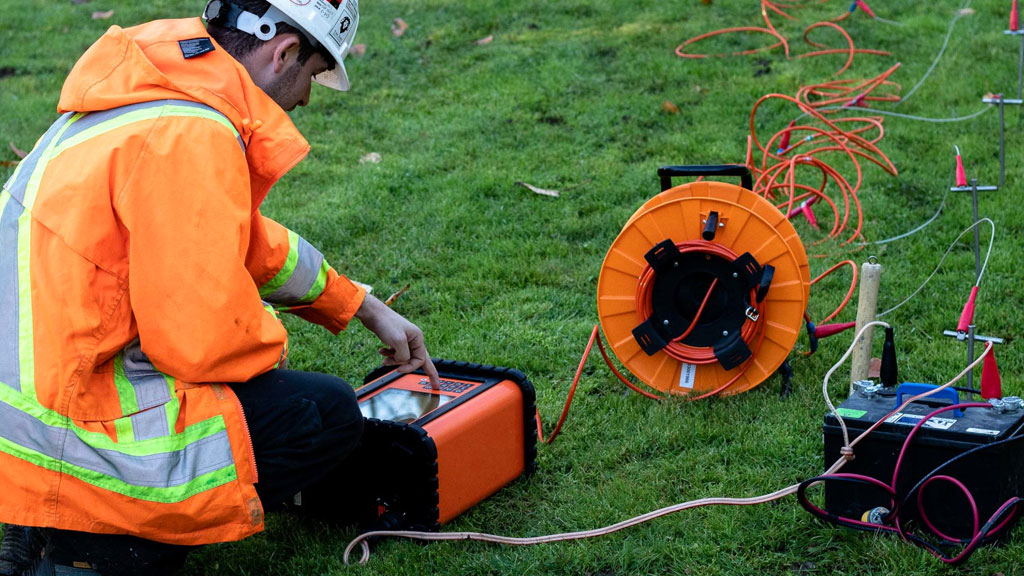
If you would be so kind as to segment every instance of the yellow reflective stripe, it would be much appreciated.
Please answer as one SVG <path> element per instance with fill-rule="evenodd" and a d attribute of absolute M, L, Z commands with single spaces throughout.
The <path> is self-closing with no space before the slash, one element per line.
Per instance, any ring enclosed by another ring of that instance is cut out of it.
<path fill-rule="evenodd" d="M 287 282 L 295 270 L 299 257 L 298 246 L 299 248 L 299 235 L 288 229 L 289 252 L 285 263 L 275 276 L 268 282 L 259 288 L 259 293 L 262 298 L 273 293 Z"/>
<path fill-rule="evenodd" d="M 264 302 L 263 304 L 266 311 L 271 314 L 274 318 L 279 320 L 279 314 L 276 308 L 272 305 L 268 303 Z M 274 364 L 273 369 L 277 369 L 280 367 L 281 363 L 287 355 L 287 339 L 283 348 L 281 356 L 278 361 Z"/>
<path fill-rule="evenodd" d="M 131 416 L 124 416 L 114 421 L 117 438 L 119 443 L 134 442 L 135 434 L 134 427 L 132 421 Z"/>
<path fill-rule="evenodd" d="M 114 371 L 114 382 L 122 412 L 127 417 L 116 420 L 115 424 L 119 442 L 137 441 L 140 434 L 148 439 L 153 434 L 157 432 L 150 428 L 144 428 L 137 432 L 131 416 L 139 413 L 141 409 L 136 388 L 137 383 L 133 383 L 125 371 L 124 362 L 124 352 L 120 352 L 115 356 L 113 365 Z M 160 436 L 174 435 L 174 425 L 178 417 L 180 406 L 175 393 L 175 379 L 167 374 L 157 371 L 162 378 L 167 388 L 169 400 L 159 407 L 153 409 L 163 409 L 166 416 L 167 428 L 159 432 Z"/>
<path fill-rule="evenodd" d="M 111 450 L 119 454 L 144 457 L 185 449 L 188 445 L 201 441 L 226 430 L 226 424 L 220 414 L 186 427 L 181 434 L 129 443 L 120 444 L 112 440 L 104 432 L 94 432 L 78 426 L 71 420 L 55 411 L 42 406 L 34 398 L 29 398 L 13 389 L 5 386 L 0 386 L 0 403 L 5 404 L 29 416 L 43 426 L 63 428 L 90 447 L 97 450 Z"/>
<path fill-rule="evenodd" d="M 325 258 L 321 263 L 320 269 L 316 279 L 309 291 L 298 300 L 301 302 L 310 302 L 319 297 L 325 288 L 329 269 L 330 267 Z"/>
<path fill-rule="evenodd" d="M 34 398 L 36 393 L 34 379 L 33 321 L 31 279 L 31 229 L 32 217 L 31 212 L 41 179 L 53 152 L 53 143 L 59 139 L 61 134 L 84 115 L 75 113 L 54 137 L 49 146 L 43 152 L 27 184 L 23 202 L 24 210 L 18 221 L 19 330 L 19 353 L 21 385 L 22 393 Z"/>
<path fill-rule="evenodd" d="M 18 227 L 18 258 L 19 338 L 20 388 L 22 393 L 34 399 L 36 399 L 34 363 L 32 298 L 31 284 L 30 261 L 31 214 L 26 209 L 19 218 Z"/>
<path fill-rule="evenodd" d="M 0 216 L 2 216 L 7 205 L 12 196 L 5 189 L 0 192 Z M 21 351 L 20 347 L 22 326 L 18 325 L 19 346 L 18 355 L 20 360 L 21 355 Z M 0 382 L 0 385 L 5 385 L 12 386 L 18 384 L 20 389 L 20 384 L 13 382 Z M 10 366 L 14 366 L 13 357 L 7 361 L 11 361 Z M 20 300 L 20 290 L 18 296 Z M 18 378 L 18 379 L 20 383 L 20 378 Z"/>
<path fill-rule="evenodd" d="M 214 120 L 226 127 L 238 138 L 239 133 L 227 118 L 215 111 L 187 106 L 171 105 L 159 106 L 128 112 L 90 128 L 63 141 L 56 148 L 55 156 L 66 150 L 92 138 L 135 122 L 153 119 L 165 116 L 184 117 L 196 117 Z"/>
<path fill-rule="evenodd" d="M 135 499 L 168 504 L 181 502 L 195 495 L 227 484 L 237 479 L 237 473 L 234 463 L 209 471 L 204 471 L 185 484 L 166 487 L 140 486 L 89 468 L 69 463 L 26 448 L 0 437 L 0 450 L 48 470 L 66 474 L 105 490 L 128 496 Z"/>
<path fill-rule="evenodd" d="M 55 143 L 59 141 L 64 132 L 68 130 L 73 124 L 82 118 L 84 114 L 78 113 L 73 115 L 55 135 L 51 142 L 42 153 L 34 171 L 29 180 L 26 187 L 24 199 L 22 203 L 25 209 L 25 216 L 32 210 L 42 177 L 50 160 L 54 155 Z"/>
<path fill-rule="evenodd" d="M 12 183 L 17 181 L 19 175 L 22 171 L 27 165 L 27 163 L 23 161 L 19 161 L 14 171 L 10 177 L 5 183 L 3 189 L 6 192 L 8 184 Z"/>
<path fill-rule="evenodd" d="M 124 371 L 124 353 L 120 352 L 115 356 L 114 363 L 114 381 L 123 415 L 129 415 L 138 412 L 139 408 L 134 388 Z"/>
<path fill-rule="evenodd" d="M 134 427 L 130 416 L 139 411 L 134 388 L 124 372 L 123 357 L 123 352 L 116 354 L 114 361 L 114 381 L 123 417 L 115 420 L 115 429 L 119 443 L 134 441 L 135 437 Z"/>

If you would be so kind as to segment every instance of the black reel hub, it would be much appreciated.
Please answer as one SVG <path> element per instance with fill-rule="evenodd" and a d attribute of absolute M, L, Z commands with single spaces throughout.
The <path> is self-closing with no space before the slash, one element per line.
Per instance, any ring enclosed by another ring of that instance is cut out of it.
<path fill-rule="evenodd" d="M 747 252 L 733 260 L 713 251 L 693 250 L 682 252 L 670 238 L 654 246 L 645 256 L 655 274 L 651 289 L 651 316 L 633 331 L 634 337 L 648 356 L 654 354 L 682 335 L 696 321 L 689 333 L 678 342 L 691 347 L 713 347 L 716 358 L 727 370 L 737 366 L 752 355 L 741 334 L 745 321 L 756 321 L 758 312 L 751 301 L 751 292 L 757 288 L 755 301 L 763 299 L 771 280 L 772 266 L 763 267 Z M 717 280 L 714 289 L 708 294 L 711 284 Z M 701 311 L 706 296 L 707 301 Z"/>

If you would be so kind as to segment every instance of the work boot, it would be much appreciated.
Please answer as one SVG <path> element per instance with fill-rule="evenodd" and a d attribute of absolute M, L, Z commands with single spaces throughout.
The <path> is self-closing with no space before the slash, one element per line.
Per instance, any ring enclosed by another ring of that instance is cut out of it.
<path fill-rule="evenodd" d="M 39 558 L 45 544 L 44 538 L 39 530 L 35 528 L 7 524 L 4 529 L 3 539 L 0 545 L 0 576 L 17 576 L 23 571 L 29 568 L 35 560 Z"/>

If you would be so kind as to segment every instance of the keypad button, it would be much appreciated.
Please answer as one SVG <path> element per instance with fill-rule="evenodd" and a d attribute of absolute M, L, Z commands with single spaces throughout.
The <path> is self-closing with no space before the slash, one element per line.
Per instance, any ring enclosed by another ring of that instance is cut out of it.
<path fill-rule="evenodd" d="M 455 394 L 459 394 L 473 387 L 473 384 L 461 382 L 457 382 L 445 380 L 439 380 L 439 387 L 440 391 L 453 393 Z M 420 382 L 424 389 L 429 389 L 431 388 L 429 380 L 423 378 Z"/>

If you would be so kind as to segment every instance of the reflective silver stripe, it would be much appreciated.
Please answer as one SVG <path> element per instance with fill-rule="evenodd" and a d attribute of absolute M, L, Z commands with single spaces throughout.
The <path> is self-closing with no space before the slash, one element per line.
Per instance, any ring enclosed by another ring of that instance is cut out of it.
<path fill-rule="evenodd" d="M 23 211 L 23 206 L 4 191 L 0 196 L 0 254 L 0 382 L 20 391 L 19 317 L 18 260 L 18 220 Z"/>
<path fill-rule="evenodd" d="M 200 111 L 214 113 L 223 119 L 223 123 L 235 133 L 237 141 L 244 153 L 246 145 L 228 118 L 223 114 L 210 106 L 192 101 L 168 99 L 128 105 L 108 110 L 88 113 L 65 132 L 56 144 L 60 145 L 70 141 L 89 130 L 108 122 L 112 122 L 125 115 L 149 109 L 169 107 L 190 108 Z M 163 115 L 158 113 L 151 116 L 142 117 L 137 120 L 151 119 Z M 168 115 L 174 116 L 173 112 Z"/>
<path fill-rule="evenodd" d="M 5 425 L 0 428 L 0 433 L 7 440 L 50 458 L 118 479 L 130 485 L 153 488 L 166 488 L 184 485 L 201 475 L 234 465 L 226 429 L 195 441 L 178 450 L 143 456 L 137 456 L 91 446 L 66 428 L 51 426 L 5 403 L 0 401 L 0 419 Z"/>
<path fill-rule="evenodd" d="M 124 373 L 134 389 L 138 410 L 143 411 L 153 407 L 165 404 L 171 399 L 170 387 L 163 373 L 156 369 L 141 349 L 137 338 L 124 349 L 123 359 Z"/>
<path fill-rule="evenodd" d="M 273 304 L 285 305 L 296 303 L 310 291 L 317 279 L 324 257 L 321 253 L 304 239 L 299 237 L 297 250 L 298 260 L 290 277 L 282 286 L 263 299 Z"/>
<path fill-rule="evenodd" d="M 122 115 L 130 111 L 150 108 L 162 106 L 165 101 L 153 101 L 110 109 L 105 111 L 91 112 L 86 114 L 66 131 L 62 135 L 56 144 L 58 145 L 81 133 L 102 123 Z"/>
<path fill-rule="evenodd" d="M 172 434 L 166 410 L 161 407 L 172 401 L 171 384 L 163 373 L 156 369 L 142 350 L 139 340 L 135 339 L 123 351 L 121 357 L 124 376 L 132 386 L 133 408 L 139 411 L 130 417 L 134 439 L 138 441 L 167 436 Z"/>
<path fill-rule="evenodd" d="M 131 416 L 131 420 L 134 432 L 135 441 L 139 441 L 168 436 L 171 432 L 166 410 L 161 407 L 157 407 L 137 413 Z"/>
<path fill-rule="evenodd" d="M 7 190 L 20 203 L 24 203 L 24 196 L 29 181 L 43 153 L 57 134 L 72 117 L 74 113 L 66 113 L 55 121 L 33 149 L 19 164 L 14 175 L 8 183 Z"/>

